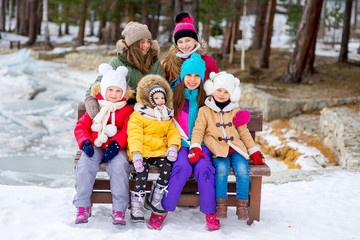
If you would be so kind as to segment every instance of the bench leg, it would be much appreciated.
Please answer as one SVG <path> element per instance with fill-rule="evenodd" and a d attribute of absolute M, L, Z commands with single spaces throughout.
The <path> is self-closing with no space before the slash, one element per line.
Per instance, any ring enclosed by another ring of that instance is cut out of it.
<path fill-rule="evenodd" d="M 251 193 L 250 197 L 249 210 L 249 219 L 247 222 L 248 226 L 252 224 L 254 220 L 260 221 L 260 211 L 261 195 L 262 177 L 260 176 L 252 176 L 251 179 L 250 193 Z"/>

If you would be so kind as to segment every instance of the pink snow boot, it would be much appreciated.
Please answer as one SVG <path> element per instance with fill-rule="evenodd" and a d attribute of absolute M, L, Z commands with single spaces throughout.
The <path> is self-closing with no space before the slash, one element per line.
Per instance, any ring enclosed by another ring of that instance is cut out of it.
<path fill-rule="evenodd" d="M 152 213 L 149 221 L 147 226 L 148 226 L 149 229 L 160 230 L 161 230 L 163 222 L 167 215 L 167 211 L 165 214 L 166 215 L 160 216 L 162 215 L 156 215 L 153 213 Z"/>
<path fill-rule="evenodd" d="M 212 231 L 219 230 L 220 228 L 220 222 L 217 218 L 217 214 L 215 213 L 211 214 L 206 214 L 205 219 L 206 217 L 206 228 L 208 231 Z"/>
<path fill-rule="evenodd" d="M 125 214 L 123 212 L 119 211 L 113 211 L 115 210 L 112 211 L 113 215 L 113 224 L 116 225 L 126 225 L 125 216 Z"/>
<path fill-rule="evenodd" d="M 83 223 L 87 223 L 88 221 L 88 219 L 90 215 L 90 208 L 88 207 L 77 207 L 77 212 L 76 217 L 75 224 Z"/>

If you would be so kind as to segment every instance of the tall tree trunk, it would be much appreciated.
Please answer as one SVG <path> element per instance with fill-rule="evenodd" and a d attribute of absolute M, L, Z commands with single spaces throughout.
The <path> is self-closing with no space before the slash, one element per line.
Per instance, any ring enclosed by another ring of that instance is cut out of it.
<path fill-rule="evenodd" d="M 59 23 L 58 26 L 58 35 L 59 37 L 63 35 L 62 32 L 62 18 L 63 10 L 62 12 L 63 7 L 62 3 L 59 3 L 58 8 Z"/>
<path fill-rule="evenodd" d="M 47 50 L 51 49 L 52 46 L 50 41 L 50 37 L 48 23 L 48 0 L 43 0 L 43 19 L 45 34 L 44 32 L 45 44 L 45 49 Z"/>
<path fill-rule="evenodd" d="M 196 31 L 199 31 L 198 25 L 199 19 L 199 0 L 192 0 L 192 9 L 191 14 L 194 20 L 193 24 L 195 28 Z"/>
<path fill-rule="evenodd" d="M 176 15 L 183 11 L 184 7 L 183 4 L 184 6 L 183 0 L 175 0 L 174 8 L 174 12 L 173 19 L 175 19 Z"/>
<path fill-rule="evenodd" d="M 6 1 L 4 0 L 0 0 L 0 23 L 1 21 L 0 26 L 1 31 L 5 32 L 6 20 L 6 16 L 5 12 L 6 6 Z"/>
<path fill-rule="evenodd" d="M 89 35 L 92 36 L 96 35 L 94 33 L 95 14 L 95 12 L 96 11 L 92 10 L 90 12 L 90 31 Z"/>
<path fill-rule="evenodd" d="M 227 52 L 228 54 L 227 50 L 229 49 L 229 45 L 231 36 L 232 26 L 234 23 L 231 17 L 227 17 L 226 20 L 226 25 L 223 39 L 222 50 L 222 55 L 221 68 L 224 68 L 225 64 L 225 59 Z"/>
<path fill-rule="evenodd" d="M 147 20 L 148 14 L 146 10 L 146 0 L 142 0 L 141 11 L 141 17 L 142 15 L 141 19 L 141 23 L 146 24 Z"/>
<path fill-rule="evenodd" d="M 129 3 L 129 19 L 130 17 L 129 21 L 136 21 L 135 16 L 136 11 L 135 8 L 135 4 L 133 3 Z"/>
<path fill-rule="evenodd" d="M 268 3 L 267 14 L 265 26 L 261 52 L 259 59 L 258 67 L 261 68 L 268 68 L 269 64 L 269 58 L 271 50 L 271 40 L 273 28 L 273 22 L 275 13 L 276 1 L 277 0 L 270 0 Z"/>
<path fill-rule="evenodd" d="M 78 33 L 77 42 L 77 46 L 81 46 L 84 45 L 84 40 L 85 26 L 87 15 L 87 10 L 88 0 L 83 0 L 82 3 L 81 8 L 79 28 Z"/>
<path fill-rule="evenodd" d="M 107 21 L 106 17 L 101 17 L 100 20 L 98 33 L 97 35 L 101 43 L 104 39 L 102 38 L 104 38 L 102 34 L 103 34 L 103 29 L 107 28 L 106 27 L 106 23 Z"/>
<path fill-rule="evenodd" d="M 358 10 L 358 0 L 355 0 L 354 5 L 354 16 L 353 27 L 352 25 L 353 29 L 355 29 L 357 28 L 357 24 Z"/>
<path fill-rule="evenodd" d="M 289 62 L 287 70 L 284 76 L 284 81 L 288 83 L 297 83 L 301 82 L 301 80 L 305 65 L 308 57 L 313 35 L 317 27 L 314 25 L 320 16 L 319 11 L 321 11 L 323 0 L 313 0 L 311 1 L 306 1 L 303 11 L 297 35 L 296 46 L 293 52 L 292 57 Z"/>
<path fill-rule="evenodd" d="M 69 25 L 68 21 L 65 21 L 65 26 L 64 33 L 65 35 L 69 35 Z M 69 5 L 66 5 L 64 9 L 65 11 L 65 16 L 68 16 L 69 14 Z"/>
<path fill-rule="evenodd" d="M 344 14 L 344 19 L 342 35 L 341 46 L 340 53 L 339 57 L 338 62 L 347 62 L 348 60 L 348 45 L 350 33 L 351 23 L 351 16 L 353 0 L 347 0 L 346 2 L 346 6 Z"/>
<path fill-rule="evenodd" d="M 8 7 L 9 11 L 8 26 L 8 31 L 11 32 L 12 32 L 12 28 L 11 21 L 13 17 L 13 0 L 9 0 L 9 9 Z"/>
<path fill-rule="evenodd" d="M 319 32 L 321 17 L 315 19 L 313 25 L 314 25 L 314 29 L 313 33 L 311 37 L 311 41 L 308 56 L 305 65 L 304 70 L 304 74 L 312 74 L 316 72 L 314 68 L 315 56 L 316 45 L 318 32 Z M 315 14 L 317 15 L 321 15 L 322 9 L 323 8 L 317 8 Z"/>
<path fill-rule="evenodd" d="M 28 0 L 29 8 L 28 7 L 29 25 L 29 29 L 28 33 L 29 39 L 26 43 L 25 45 L 30 46 L 34 44 L 36 40 L 37 32 L 37 12 L 36 14 L 37 8 L 38 0 Z"/>
<path fill-rule="evenodd" d="M 262 47 L 262 42 L 264 34 L 264 30 L 266 17 L 268 0 L 258 0 L 258 4 L 256 20 L 254 30 L 253 40 L 252 42 L 251 49 L 261 49 Z"/>
<path fill-rule="evenodd" d="M 204 18 L 202 26 L 203 26 L 202 29 L 202 38 L 207 42 L 209 42 L 210 34 L 210 13 L 206 12 L 205 14 L 204 12 Z"/>

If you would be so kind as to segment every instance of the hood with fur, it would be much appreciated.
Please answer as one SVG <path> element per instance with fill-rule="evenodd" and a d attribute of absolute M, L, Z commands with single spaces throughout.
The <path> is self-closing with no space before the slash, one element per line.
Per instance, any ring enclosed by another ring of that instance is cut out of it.
<path fill-rule="evenodd" d="M 121 39 L 117 41 L 116 45 L 118 52 L 118 53 L 123 54 L 128 50 L 128 46 L 125 44 L 125 40 L 123 39 Z M 151 49 L 154 53 L 155 56 L 158 56 L 160 52 L 160 47 L 157 41 L 158 40 L 151 40 Z"/>
<path fill-rule="evenodd" d="M 159 85 L 161 87 L 165 90 L 167 96 L 167 100 L 166 107 L 170 109 L 173 109 L 173 93 L 170 87 L 168 82 L 162 77 L 159 75 L 149 74 L 144 77 L 138 82 L 136 99 L 140 104 L 145 105 L 146 105 L 151 108 L 155 108 L 154 107 L 150 100 L 149 96 L 150 88 L 155 85 Z"/>
<path fill-rule="evenodd" d="M 95 97 L 99 94 L 101 94 L 100 85 L 101 82 L 96 82 L 91 88 L 91 95 Z M 133 97 L 134 92 L 128 84 L 126 90 L 126 91 L 124 95 L 124 97 L 127 101 L 128 100 Z"/>

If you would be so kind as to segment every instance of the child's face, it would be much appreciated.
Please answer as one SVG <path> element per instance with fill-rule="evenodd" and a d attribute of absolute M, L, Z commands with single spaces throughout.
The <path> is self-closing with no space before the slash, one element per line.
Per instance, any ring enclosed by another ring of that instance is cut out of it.
<path fill-rule="evenodd" d="M 151 40 L 147 38 L 144 38 L 140 40 L 140 48 L 142 52 L 143 55 L 146 55 L 148 52 L 150 48 L 151 44 Z"/>
<path fill-rule="evenodd" d="M 165 104 L 165 97 L 163 93 L 162 92 L 158 92 L 154 94 L 153 93 L 153 98 L 155 103 L 156 103 L 157 106 L 161 106 Z"/>
<path fill-rule="evenodd" d="M 184 79 L 183 80 L 185 85 L 188 89 L 193 90 L 197 88 L 198 88 L 201 83 L 201 77 L 199 75 L 191 73 L 192 74 L 189 74 L 185 75 Z"/>
<path fill-rule="evenodd" d="M 216 101 L 221 103 L 225 102 L 229 100 L 230 96 L 229 92 L 225 89 L 223 88 L 219 88 L 214 91 L 213 96 Z"/>
<path fill-rule="evenodd" d="M 113 103 L 118 102 L 121 100 L 123 92 L 121 88 L 116 86 L 109 86 L 106 91 L 106 92 L 105 96 L 107 101 L 109 101 Z"/>
<path fill-rule="evenodd" d="M 195 47 L 197 43 L 197 42 L 194 38 L 188 37 L 185 37 L 178 39 L 177 44 L 178 48 L 181 52 L 185 54 L 191 52 Z"/>

